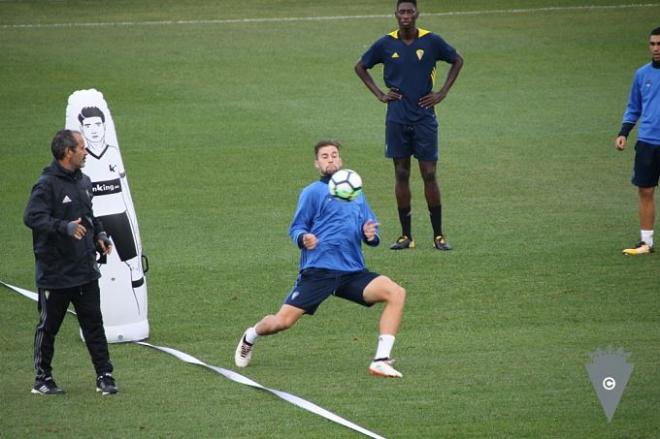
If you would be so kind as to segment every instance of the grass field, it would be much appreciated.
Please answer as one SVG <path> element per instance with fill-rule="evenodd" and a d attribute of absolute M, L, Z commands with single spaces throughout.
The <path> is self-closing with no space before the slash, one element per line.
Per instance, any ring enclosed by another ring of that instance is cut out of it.
<path fill-rule="evenodd" d="M 413 230 L 419 248 L 397 254 L 382 247 L 364 249 L 369 267 L 399 281 L 408 291 L 406 315 L 394 351 L 403 380 L 380 380 L 368 376 L 366 368 L 376 345 L 378 309 L 366 310 L 335 298 L 326 302 L 314 317 L 307 317 L 287 333 L 260 341 L 245 375 L 265 385 L 298 395 L 388 438 L 492 437 L 649 438 L 660 436 L 660 256 L 627 258 L 619 251 L 638 240 L 637 195 L 629 181 L 634 151 L 616 152 L 613 148 L 634 70 L 648 61 L 647 34 L 658 22 L 660 3 L 626 7 L 623 0 L 422 0 L 419 26 L 438 32 L 464 55 L 465 67 L 446 101 L 439 108 L 441 150 L 440 172 L 447 234 L 456 251 L 441 254 L 433 249 L 419 175 L 413 174 Z M 277 309 L 295 278 L 299 253 L 286 234 L 300 188 L 316 178 L 311 147 L 319 138 L 334 137 L 344 143 L 344 164 L 361 172 L 386 245 L 399 235 L 391 163 L 382 157 L 384 107 L 368 92 L 351 69 L 360 55 L 381 35 L 396 28 L 392 1 L 132 1 L 0 2 L 0 153 L 0 280 L 34 290 L 30 232 L 21 222 L 30 187 L 49 160 L 49 141 L 63 123 L 67 98 L 75 89 L 98 88 L 111 106 L 140 224 L 143 246 L 150 259 L 149 286 L 150 342 L 181 350 L 211 364 L 232 369 L 234 345 L 243 330 L 263 315 Z M 0 437 L 120 437 L 349 438 L 359 434 L 298 409 L 268 394 L 230 382 L 213 373 L 133 344 L 110 346 L 121 394 L 104 400 L 95 393 L 93 371 L 74 318 L 67 318 L 57 339 L 54 374 L 68 394 L 58 399 L 31 396 L 33 334 L 38 315 L 34 304 L 2 288 L 0 295 Z M 588 353 L 607 346 L 624 347 L 636 367 L 612 422 L 608 423 L 586 372 Z M 323 20 L 291 20 L 287 17 L 337 17 Z"/>

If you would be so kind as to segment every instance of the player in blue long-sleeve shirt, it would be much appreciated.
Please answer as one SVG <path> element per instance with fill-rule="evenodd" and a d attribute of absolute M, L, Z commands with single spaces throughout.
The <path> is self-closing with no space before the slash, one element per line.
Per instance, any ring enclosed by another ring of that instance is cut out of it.
<path fill-rule="evenodd" d="M 380 302 L 385 304 L 380 320 L 378 344 L 376 354 L 368 369 L 372 375 L 387 377 L 402 377 L 401 373 L 393 368 L 390 355 L 401 320 L 405 299 L 405 290 L 387 277 L 370 271 L 366 268 L 361 248 L 362 241 L 370 246 L 377 246 L 379 242 L 377 219 L 362 193 L 354 201 L 345 201 L 331 196 L 328 190 L 328 182 L 331 175 L 342 167 L 340 144 L 332 140 L 321 140 L 315 147 L 315 165 L 322 177 L 302 190 L 290 228 L 289 234 L 296 245 L 301 249 L 300 270 L 294 285 L 277 314 L 265 316 L 256 324 L 245 331 L 238 344 L 235 354 L 235 362 L 238 367 L 246 367 L 251 359 L 253 346 L 259 336 L 270 335 L 290 328 L 305 314 L 313 315 L 320 304 L 331 295 L 343 298 L 368 307 Z"/>
<path fill-rule="evenodd" d="M 366 199 L 362 194 L 352 202 L 348 202 L 329 196 L 328 183 L 330 176 L 323 174 L 319 180 L 307 186 L 300 195 L 297 207 L 289 232 L 292 239 L 301 248 L 300 271 L 310 268 L 321 268 L 349 272 L 364 270 L 365 264 L 360 242 L 364 241 L 368 246 L 375 246 L 380 243 L 375 224 L 377 220 Z M 370 222 L 374 223 L 376 233 L 371 241 L 368 241 L 361 225 Z M 309 250 L 304 244 L 304 237 L 308 232 L 316 238 L 316 245 Z"/>
<path fill-rule="evenodd" d="M 653 253 L 653 231 L 655 220 L 655 190 L 660 178 L 660 27 L 656 27 L 649 36 L 649 48 L 652 58 L 651 62 L 643 66 L 636 71 L 623 121 L 622 127 L 615 141 L 615 145 L 618 150 L 624 150 L 627 138 L 633 127 L 639 122 L 632 182 L 638 189 L 640 201 L 639 214 L 640 218 L 641 240 L 635 247 L 624 249 L 623 253 L 629 255 L 639 255 Z"/>

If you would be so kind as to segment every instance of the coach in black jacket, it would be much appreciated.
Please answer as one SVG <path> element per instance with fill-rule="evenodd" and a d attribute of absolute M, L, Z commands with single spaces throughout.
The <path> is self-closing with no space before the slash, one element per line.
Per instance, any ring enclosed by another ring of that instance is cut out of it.
<path fill-rule="evenodd" d="M 109 355 L 100 306 L 100 294 L 98 280 L 101 275 L 96 262 L 96 251 L 105 255 L 110 253 L 112 246 L 100 223 L 93 215 L 91 196 L 91 180 L 79 170 L 85 165 L 86 152 L 82 136 L 77 131 L 59 130 L 53 139 L 51 149 L 55 160 L 45 169 L 33 188 L 24 216 L 24 222 L 32 230 L 34 251 L 36 262 L 36 284 L 38 288 L 38 309 L 40 317 L 36 330 L 34 347 L 35 383 L 31 393 L 40 394 L 60 394 L 65 392 L 53 381 L 51 364 L 54 352 L 54 341 L 70 302 L 74 305 L 80 326 L 96 372 L 96 388 L 104 395 L 118 393 L 112 374 L 113 368 Z"/>

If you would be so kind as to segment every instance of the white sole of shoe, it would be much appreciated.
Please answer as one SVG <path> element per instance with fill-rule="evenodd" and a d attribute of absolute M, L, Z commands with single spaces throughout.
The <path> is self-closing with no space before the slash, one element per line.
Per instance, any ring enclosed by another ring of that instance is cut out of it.
<path fill-rule="evenodd" d="M 373 376 L 387 378 L 402 378 L 402 375 L 395 375 L 385 374 L 378 371 L 374 370 L 370 368 L 369 370 L 369 374 Z"/>

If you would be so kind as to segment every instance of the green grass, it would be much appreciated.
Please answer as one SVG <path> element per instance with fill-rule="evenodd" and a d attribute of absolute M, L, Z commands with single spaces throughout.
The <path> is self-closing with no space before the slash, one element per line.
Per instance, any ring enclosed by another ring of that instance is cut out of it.
<path fill-rule="evenodd" d="M 413 228 L 419 249 L 396 254 L 382 247 L 365 250 L 368 266 L 397 280 L 408 289 L 407 309 L 394 352 L 405 379 L 384 381 L 367 376 L 366 367 L 375 347 L 379 308 L 367 310 L 333 298 L 287 333 L 259 341 L 252 364 L 244 373 L 260 383 L 301 396 L 388 438 L 461 437 L 657 437 L 659 433 L 660 264 L 657 257 L 624 258 L 619 250 L 638 239 L 636 191 L 628 182 L 634 151 L 616 152 L 613 147 L 634 70 L 647 61 L 646 35 L 657 23 L 660 4 L 650 7 L 420 17 L 419 25 L 442 34 L 467 60 L 456 85 L 438 110 L 441 125 L 441 178 L 447 234 L 456 251 L 446 254 L 433 251 L 419 175 L 413 174 Z M 0 151 L 4 160 L 0 180 L 0 280 L 33 289 L 33 265 L 30 231 L 22 225 L 22 213 L 32 184 L 50 159 L 48 146 L 54 132 L 63 125 L 67 96 L 76 89 L 95 87 L 104 93 L 112 110 L 140 224 L 143 246 L 151 261 L 149 280 L 150 342 L 179 349 L 211 364 L 231 369 L 234 346 L 241 332 L 264 314 L 275 311 L 294 280 L 299 255 L 286 234 L 300 188 L 316 177 L 311 146 L 321 137 L 335 137 L 344 143 L 344 163 L 362 174 L 367 195 L 382 224 L 384 245 L 398 236 L 391 164 L 382 157 L 384 109 L 353 74 L 352 67 L 371 42 L 396 26 L 393 18 L 238 23 L 121 25 L 97 27 L 13 27 L 4 25 L 363 15 L 390 15 L 390 2 L 258 1 L 250 2 L 0 2 Z M 230 382 L 205 369 L 181 363 L 170 356 L 131 344 L 110 346 L 121 395 L 103 400 L 93 392 L 93 372 L 74 319 L 68 316 L 57 339 L 54 371 L 68 395 L 55 399 L 30 396 L 36 305 L 5 290 L 0 291 L 0 437 L 149 437 L 306 438 L 355 437 L 357 433 L 296 408 L 271 395 Z M 607 421 L 586 373 L 587 353 L 612 345 L 633 352 L 634 372 L 612 422 Z M 419 2 L 422 13 L 582 5 L 618 5 L 624 1 L 429 1 Z"/>

